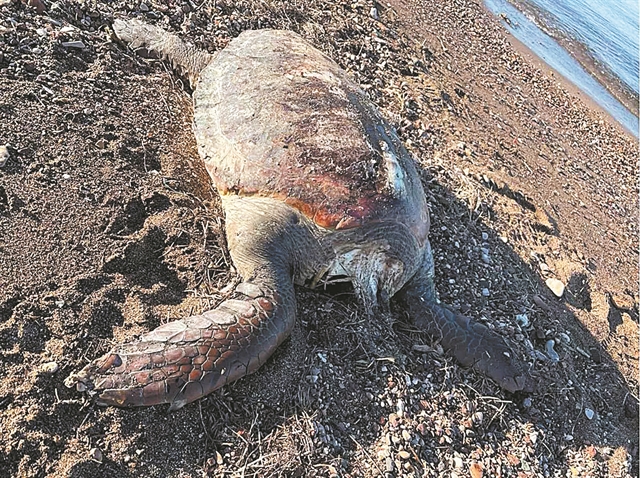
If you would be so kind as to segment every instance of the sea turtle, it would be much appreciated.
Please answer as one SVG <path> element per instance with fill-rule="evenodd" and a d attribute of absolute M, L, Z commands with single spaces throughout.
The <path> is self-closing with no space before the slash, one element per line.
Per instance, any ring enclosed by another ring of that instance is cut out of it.
<path fill-rule="evenodd" d="M 157 27 L 134 20 L 117 20 L 112 27 L 119 38 L 135 47 L 143 45 L 179 66 L 192 80 L 195 132 L 199 153 L 222 199 L 230 255 L 243 281 L 235 288 L 234 295 L 211 311 L 162 325 L 133 342 L 120 345 L 67 379 L 66 384 L 91 393 L 101 405 L 140 406 L 170 403 L 172 411 L 258 369 L 291 332 L 296 312 L 294 284 L 316 285 L 322 281 L 339 278 L 351 281 L 357 295 L 368 311 L 387 304 L 392 296 L 399 295 L 417 326 L 440 339 L 442 344 L 461 364 L 477 368 L 510 392 L 526 389 L 528 377 L 501 337 L 480 324 L 439 302 L 434 286 L 434 265 L 428 235 L 430 225 L 425 194 L 414 162 L 397 135 L 360 87 L 332 60 L 291 31 L 268 30 L 245 31 L 214 55 L 199 51 Z"/>

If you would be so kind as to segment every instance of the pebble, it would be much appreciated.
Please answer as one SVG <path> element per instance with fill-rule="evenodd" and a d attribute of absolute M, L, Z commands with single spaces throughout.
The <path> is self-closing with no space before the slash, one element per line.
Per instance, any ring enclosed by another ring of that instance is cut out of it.
<path fill-rule="evenodd" d="M 62 46 L 66 48 L 82 49 L 86 49 L 86 45 L 81 41 L 72 41 L 68 42 L 62 42 Z"/>
<path fill-rule="evenodd" d="M 488 288 L 483 288 L 482 290 L 482 294 L 484 297 L 488 297 L 490 296 L 490 292 Z"/>
<path fill-rule="evenodd" d="M 58 371 L 59 367 L 59 365 L 55 362 L 48 362 L 46 363 L 45 363 L 40 366 L 40 370 L 42 373 L 49 374 L 53 374 Z"/>
<path fill-rule="evenodd" d="M 408 460 L 410 457 L 410 453 L 404 450 L 398 452 L 398 456 L 403 460 Z"/>
<path fill-rule="evenodd" d="M 379 17 L 378 11 L 376 7 L 372 7 L 370 10 L 370 14 L 371 18 L 372 18 L 378 21 Z"/>
<path fill-rule="evenodd" d="M 553 278 L 548 278 L 545 282 L 548 288 L 559 298 L 563 296 L 565 288 L 565 286 L 560 280 Z"/>
<path fill-rule="evenodd" d="M 549 358 L 552 362 L 559 362 L 560 358 L 557 352 L 554 350 L 555 342 L 552 338 L 546 342 L 545 348 L 546 352 L 546 353 Z"/>
<path fill-rule="evenodd" d="M 481 249 L 480 247 L 481 253 L 481 258 L 483 262 L 487 264 L 491 264 L 492 262 L 491 258 L 489 254 L 489 249 L 482 247 Z"/>
<path fill-rule="evenodd" d="M 386 472 L 389 473 L 393 473 L 394 469 L 394 465 L 393 460 L 391 457 L 387 457 L 385 461 L 386 467 Z"/>
<path fill-rule="evenodd" d="M 523 401 L 523 407 L 528 408 L 530 408 L 532 405 L 532 400 L 528 397 L 526 397 Z"/>
<path fill-rule="evenodd" d="M 489 233 L 484 232 L 483 231 L 481 236 L 483 241 L 487 241 L 489 237 L 488 234 Z"/>
<path fill-rule="evenodd" d="M 141 3 L 139 8 L 141 12 L 148 12 L 149 10 L 149 6 L 145 3 Z"/>
<path fill-rule="evenodd" d="M 0 148 L 0 167 L 4 167 L 8 161 L 10 157 L 10 155 L 9 150 L 7 145 L 1 145 Z"/>
<path fill-rule="evenodd" d="M 470 466 L 470 473 L 472 478 L 482 478 L 483 476 L 483 468 L 481 464 L 477 462 L 473 462 Z"/>
<path fill-rule="evenodd" d="M 530 322 L 527 314 L 517 314 L 515 317 L 516 322 L 522 327 L 525 328 L 529 326 Z"/>
<path fill-rule="evenodd" d="M 481 425 L 483 423 L 483 419 L 484 417 L 483 412 L 479 411 L 475 413 L 474 413 L 472 417 L 472 421 L 477 425 Z"/>
<path fill-rule="evenodd" d="M 102 463 L 103 461 L 103 455 L 100 449 L 95 447 L 89 451 L 89 458 L 93 461 L 97 462 L 98 463 Z"/>
<path fill-rule="evenodd" d="M 592 409 L 588 408 L 585 408 L 584 411 L 586 417 L 590 420 L 594 419 L 595 413 Z"/>

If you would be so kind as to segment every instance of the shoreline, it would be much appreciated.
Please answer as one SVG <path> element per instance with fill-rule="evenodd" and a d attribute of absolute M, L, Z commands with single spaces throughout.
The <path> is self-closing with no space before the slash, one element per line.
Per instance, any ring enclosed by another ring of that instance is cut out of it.
<path fill-rule="evenodd" d="M 634 136 L 632 131 L 630 131 L 608 111 L 602 106 L 590 95 L 581 89 L 568 78 L 547 63 L 523 42 L 509 32 L 506 28 L 505 31 L 507 40 L 511 42 L 513 48 L 528 61 L 542 70 L 546 69 L 551 72 L 550 79 L 561 84 L 570 96 L 575 96 L 579 98 L 590 108 L 596 112 L 602 114 L 613 127 L 620 127 L 624 134 Z M 620 103 L 628 109 L 628 107 L 622 102 Z M 495 16 L 489 9 L 488 13 Z"/>
<path fill-rule="evenodd" d="M 543 15 L 534 4 L 526 2 L 517 2 L 510 0 L 509 3 L 526 16 L 531 15 L 534 19 L 536 26 L 549 36 L 574 58 L 586 72 L 594 78 L 619 102 L 631 113 L 639 118 L 640 94 L 636 92 L 619 77 L 614 72 L 610 67 L 599 60 L 586 44 L 572 37 L 565 31 L 556 26 L 544 23 L 540 19 Z M 531 52 L 537 57 L 537 53 Z M 527 49 L 532 50 L 525 45 Z"/>
<path fill-rule="evenodd" d="M 506 0 L 481 0 L 481 7 L 501 25 L 507 39 L 511 39 L 515 49 L 543 70 L 551 70 L 553 79 L 559 81 L 568 92 L 579 97 L 592 108 L 600 112 L 622 127 L 623 131 L 637 138 L 639 117 L 638 112 L 638 97 L 617 77 L 591 55 L 586 46 L 553 29 L 555 34 L 548 32 L 549 28 L 540 26 L 539 21 L 530 19 L 529 15 L 537 16 L 528 9 L 523 9 Z M 538 52 L 534 45 L 536 41 L 544 46 Z"/>

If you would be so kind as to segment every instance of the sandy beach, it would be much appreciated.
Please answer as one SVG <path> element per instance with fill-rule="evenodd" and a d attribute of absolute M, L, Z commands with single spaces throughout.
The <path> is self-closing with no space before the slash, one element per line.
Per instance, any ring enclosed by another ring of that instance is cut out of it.
<path fill-rule="evenodd" d="M 474 0 L 392 0 L 389 4 L 279 1 L 162 1 L 94 3 L 0 0 L 0 146 L 8 144 L 0 172 L 0 476 L 21 477 L 315 477 L 638 477 L 638 141 L 524 50 L 481 5 Z M 187 82 L 158 59 L 141 57 L 112 40 L 109 27 L 114 18 L 136 16 L 157 24 L 214 53 L 245 29 L 278 28 L 295 30 L 351 74 L 396 128 L 418 164 L 430 206 L 437 286 L 441 299 L 498 331 L 528 363 L 537 388 L 532 394 L 508 394 L 480 374 L 457 365 L 433 338 L 412 327 L 401 306 L 372 322 L 349 288 L 312 291 L 298 288 L 298 322 L 291 337 L 260 371 L 171 414 L 162 406 L 131 410 L 96 407 L 87 396 L 63 386 L 64 378 L 118 343 L 131 339 L 170 320 L 207 310 L 224 300 L 236 278 L 226 246 L 222 211 L 198 155 L 191 127 L 193 111 Z M 560 298 L 547 286 L 560 283 L 565 289 Z"/>

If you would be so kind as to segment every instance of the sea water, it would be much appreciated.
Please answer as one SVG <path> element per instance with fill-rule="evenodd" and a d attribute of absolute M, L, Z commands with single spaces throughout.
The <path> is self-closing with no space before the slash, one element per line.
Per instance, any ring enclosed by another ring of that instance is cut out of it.
<path fill-rule="evenodd" d="M 581 50 L 594 60 L 594 65 L 602 70 L 601 80 L 609 78 L 611 82 L 617 81 L 632 95 L 637 97 L 639 89 L 638 14 L 638 0 L 511 0 L 485 0 L 486 6 L 494 13 L 501 16 L 507 29 L 551 67 L 573 83 L 595 101 L 627 130 L 638 137 L 638 121 L 637 112 L 631 112 L 624 106 L 560 44 L 578 42 L 582 48 L 573 51 Z"/>

